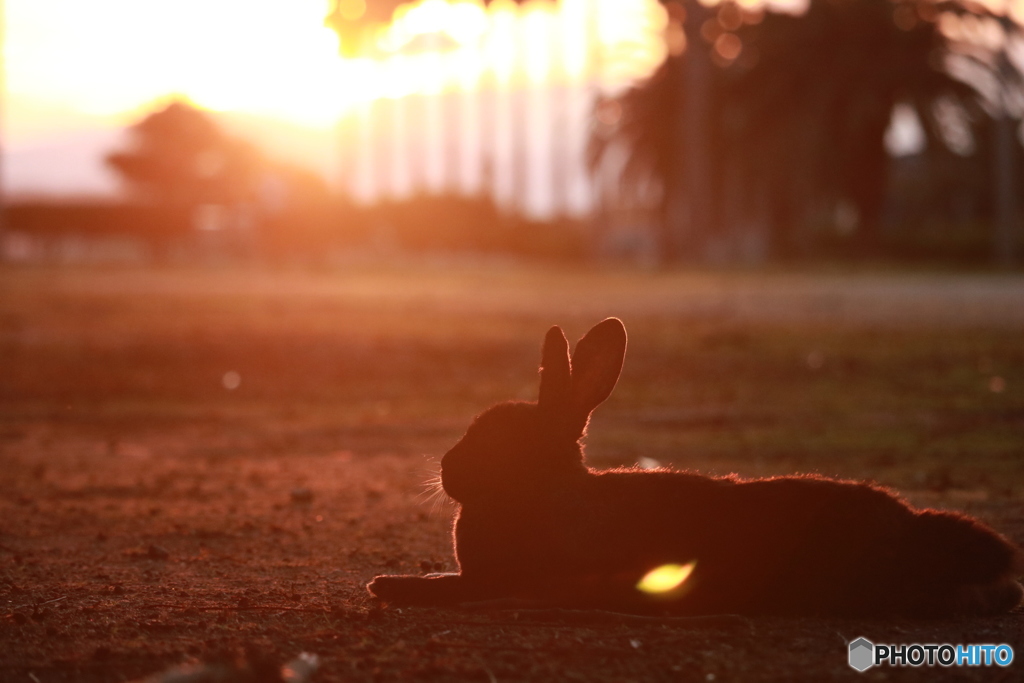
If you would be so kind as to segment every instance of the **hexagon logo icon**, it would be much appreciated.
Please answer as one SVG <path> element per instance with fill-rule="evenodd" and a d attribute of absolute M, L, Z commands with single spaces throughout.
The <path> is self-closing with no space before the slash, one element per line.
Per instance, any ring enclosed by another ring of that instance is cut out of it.
<path fill-rule="evenodd" d="M 857 671 L 862 672 L 873 666 L 873 656 L 874 644 L 863 637 L 860 637 L 849 643 L 849 665 Z"/>

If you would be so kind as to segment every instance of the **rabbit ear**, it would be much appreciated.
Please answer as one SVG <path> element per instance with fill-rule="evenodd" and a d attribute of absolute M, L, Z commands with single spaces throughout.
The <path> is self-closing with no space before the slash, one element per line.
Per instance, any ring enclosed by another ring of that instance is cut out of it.
<path fill-rule="evenodd" d="M 543 412 L 551 416 L 561 416 L 568 410 L 571 401 L 572 381 L 568 342 L 560 327 L 555 326 L 550 329 L 545 337 L 542 354 L 541 378 L 538 405 Z"/>
<path fill-rule="evenodd" d="M 623 323 L 615 317 L 605 320 L 591 329 L 577 344 L 571 360 L 572 376 L 571 401 L 573 417 L 577 419 L 573 427 L 582 435 L 592 411 L 608 397 L 616 384 L 622 368 L 626 349 L 627 337 Z"/>

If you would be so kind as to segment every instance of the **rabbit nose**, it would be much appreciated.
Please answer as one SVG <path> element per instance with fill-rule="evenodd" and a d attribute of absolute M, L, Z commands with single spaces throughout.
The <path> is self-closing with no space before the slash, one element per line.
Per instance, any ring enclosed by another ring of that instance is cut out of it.
<path fill-rule="evenodd" d="M 452 467 L 451 450 L 442 457 L 440 464 L 440 474 L 443 482 L 446 476 L 450 476 L 450 472 Z"/>
<path fill-rule="evenodd" d="M 457 444 L 447 451 L 441 459 L 441 465 L 442 475 L 447 465 L 450 468 L 453 464 L 456 465 L 459 458 L 460 449 L 458 444 Z"/>
<path fill-rule="evenodd" d="M 445 463 L 443 458 L 441 468 L 441 484 L 444 490 L 449 496 L 458 501 L 460 500 L 459 491 L 458 476 L 453 476 L 450 464 L 446 467 Z"/>
<path fill-rule="evenodd" d="M 460 485 L 459 482 L 460 476 L 459 469 L 460 452 L 457 448 L 453 448 L 444 455 L 441 460 L 440 472 L 442 485 L 447 493 L 458 501 L 459 498 L 458 493 Z"/>
<path fill-rule="evenodd" d="M 453 457 L 451 452 L 443 457 L 441 461 L 440 471 L 442 480 L 446 477 L 450 477 L 453 471 L 459 470 L 459 459 L 457 456 Z"/>

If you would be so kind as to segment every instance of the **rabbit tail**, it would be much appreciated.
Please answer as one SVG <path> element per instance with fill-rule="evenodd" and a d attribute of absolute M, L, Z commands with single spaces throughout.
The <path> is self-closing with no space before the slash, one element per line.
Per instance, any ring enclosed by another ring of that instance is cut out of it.
<path fill-rule="evenodd" d="M 946 614 L 981 615 L 1004 613 L 1020 604 L 1024 591 L 1016 579 L 1024 570 L 1024 553 L 1001 535 L 976 520 L 954 513 L 926 510 L 918 512 L 905 546 L 906 556 L 917 568 L 914 584 L 926 590 L 918 606 L 921 613 L 937 615 Z"/>

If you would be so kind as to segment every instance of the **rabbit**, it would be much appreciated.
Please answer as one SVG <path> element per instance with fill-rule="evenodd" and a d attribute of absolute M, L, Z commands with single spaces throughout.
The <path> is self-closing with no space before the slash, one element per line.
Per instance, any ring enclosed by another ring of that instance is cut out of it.
<path fill-rule="evenodd" d="M 914 508 L 877 485 L 802 474 L 749 480 L 666 470 L 616 469 L 596 472 L 585 465 L 582 443 L 592 411 L 609 396 L 621 372 L 628 338 L 623 323 L 608 317 L 580 339 L 570 360 L 568 343 L 560 327 L 552 327 L 544 339 L 538 401 L 499 403 L 476 417 L 461 440 L 442 457 L 440 478 L 445 492 L 460 504 L 453 531 L 459 573 L 422 576 L 377 576 L 367 589 L 389 604 L 445 606 L 504 599 L 544 605 L 677 615 L 709 614 L 932 617 L 998 614 L 1018 606 L 1024 593 L 1016 578 L 1024 568 L 1024 553 L 982 522 L 961 514 Z M 639 590 L 649 572 L 666 564 L 691 572 L 680 585 L 654 592 Z"/>

